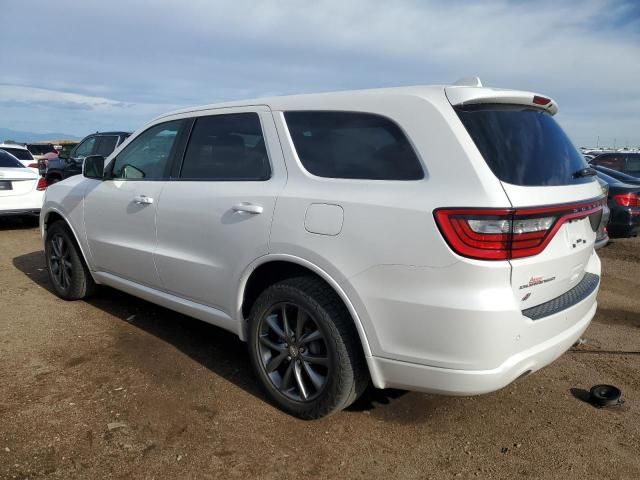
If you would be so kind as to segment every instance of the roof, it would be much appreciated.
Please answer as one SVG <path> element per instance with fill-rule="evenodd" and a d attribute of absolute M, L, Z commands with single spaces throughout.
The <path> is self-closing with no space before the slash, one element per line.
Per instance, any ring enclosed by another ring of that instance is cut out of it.
<path fill-rule="evenodd" d="M 498 103 L 516 103 L 528 104 L 534 107 L 546 110 L 553 114 L 557 113 L 557 103 L 545 96 L 530 92 L 506 89 L 488 88 L 483 86 L 477 76 L 462 79 L 451 85 L 424 85 L 384 88 L 342 91 L 269 97 L 219 103 L 190 107 L 170 112 L 159 116 L 153 121 L 170 116 L 220 108 L 257 106 L 262 105 L 278 111 L 309 109 L 326 109 L 339 104 L 344 104 L 346 109 L 353 101 L 364 98 L 383 100 L 393 96 L 398 97 L 413 97 L 420 99 L 442 98 L 444 92 L 453 105 L 469 103 L 485 103 L 492 100 Z M 541 105 L 531 100 L 535 97 L 548 101 L 550 103 Z"/>
<path fill-rule="evenodd" d="M 157 119 L 175 115 L 213 109 L 235 107 L 256 106 L 260 105 L 267 106 L 274 110 L 293 110 L 305 108 L 310 109 L 321 108 L 329 102 L 337 102 L 341 100 L 351 100 L 355 97 L 366 97 L 411 96 L 419 98 L 423 98 L 442 93 L 446 85 L 431 85 L 427 86 L 412 86 L 370 89 L 353 90 L 293 95 L 268 97 L 224 102 L 184 108 L 161 115 Z"/>
<path fill-rule="evenodd" d="M 7 143 L 0 143 L 0 149 L 9 148 L 15 148 L 19 149 L 28 150 L 25 146 L 21 144 Z"/>

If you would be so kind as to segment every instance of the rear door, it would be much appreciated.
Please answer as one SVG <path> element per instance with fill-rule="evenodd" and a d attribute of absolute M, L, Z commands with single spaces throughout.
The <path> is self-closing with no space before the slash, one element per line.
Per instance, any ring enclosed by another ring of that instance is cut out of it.
<path fill-rule="evenodd" d="M 270 228 L 277 195 L 284 185 L 286 178 L 280 147 L 271 113 L 266 106 L 234 109 L 223 109 L 195 119 L 182 163 L 165 186 L 158 210 L 157 230 L 158 244 L 155 253 L 155 260 L 164 288 L 175 294 L 219 309 L 235 317 L 237 283 L 243 271 L 255 259 L 268 252 Z"/>
<path fill-rule="evenodd" d="M 550 239 L 541 252 L 525 256 L 526 247 L 536 242 L 513 243 L 512 257 L 522 254 L 522 258 L 512 258 L 512 288 L 523 309 L 538 305 L 561 295 L 575 286 L 582 280 L 592 254 L 601 212 L 598 202 L 603 193 L 594 176 L 589 175 L 586 162 L 553 118 L 549 109 L 535 105 L 534 98 L 549 105 L 553 101 L 532 94 L 510 99 L 510 103 L 493 103 L 485 97 L 482 104 L 467 103 L 455 107 L 458 115 L 484 160 L 499 180 L 515 211 L 516 219 L 520 215 L 530 221 L 514 222 L 514 232 L 522 228 L 533 236 L 540 235 Z"/>

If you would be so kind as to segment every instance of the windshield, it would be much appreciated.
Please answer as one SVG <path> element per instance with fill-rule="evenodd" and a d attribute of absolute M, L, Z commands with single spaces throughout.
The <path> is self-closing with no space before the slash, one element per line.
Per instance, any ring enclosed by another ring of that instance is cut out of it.
<path fill-rule="evenodd" d="M 0 150 L 0 168 L 26 168 L 23 164 L 14 157 L 3 150 Z"/>
<path fill-rule="evenodd" d="M 587 163 L 552 116 L 539 110 L 515 105 L 494 105 L 482 104 L 457 108 L 456 112 L 490 168 L 501 181 L 520 186 L 551 186 L 576 184 L 594 182 L 593 177 L 575 175 L 578 171 L 587 167 Z"/>

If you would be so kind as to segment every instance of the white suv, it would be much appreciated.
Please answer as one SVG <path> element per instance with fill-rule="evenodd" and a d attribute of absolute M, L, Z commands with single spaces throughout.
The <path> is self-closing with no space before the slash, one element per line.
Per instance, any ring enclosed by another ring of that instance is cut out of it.
<path fill-rule="evenodd" d="M 296 416 L 315 419 L 351 404 L 368 384 L 457 395 L 491 392 L 553 361 L 577 340 L 595 314 L 601 264 L 593 248 L 603 204 L 602 191 L 584 160 L 554 120 L 558 105 L 549 98 L 526 92 L 483 88 L 479 84 L 398 88 L 283 97 L 192 108 L 161 116 L 137 131 L 108 158 L 88 156 L 83 173 L 48 188 L 40 219 L 50 280 L 58 296 L 69 300 L 83 298 L 101 283 L 229 330 L 245 340 L 258 378 L 277 405 Z"/>

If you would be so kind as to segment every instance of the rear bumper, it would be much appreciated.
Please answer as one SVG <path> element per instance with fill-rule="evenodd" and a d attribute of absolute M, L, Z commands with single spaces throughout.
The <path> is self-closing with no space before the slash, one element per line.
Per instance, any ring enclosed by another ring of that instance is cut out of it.
<path fill-rule="evenodd" d="M 5 196 L 0 197 L 0 215 L 16 215 L 39 214 L 41 208 L 43 204 L 44 196 L 44 191 L 34 190 L 25 194 Z"/>
<path fill-rule="evenodd" d="M 381 388 L 397 388 L 451 395 L 473 395 L 487 393 L 503 388 L 521 376 L 535 371 L 549 364 L 561 355 L 575 343 L 586 329 L 595 314 L 597 306 L 596 300 L 597 288 L 587 298 L 569 308 L 534 322 L 563 322 L 570 321 L 571 327 L 544 341 L 509 357 L 498 367 L 486 370 L 466 370 L 442 368 L 376 357 L 369 358 L 368 362 L 375 385 Z"/>

